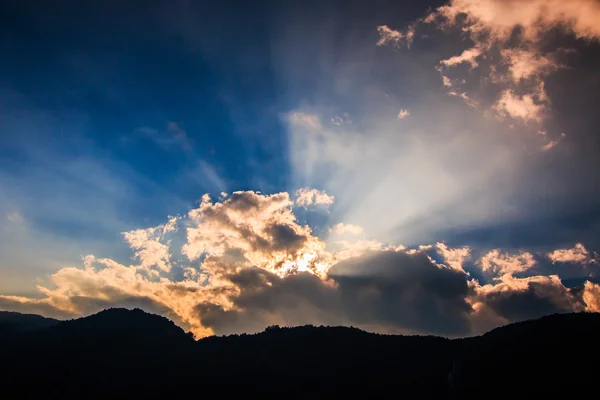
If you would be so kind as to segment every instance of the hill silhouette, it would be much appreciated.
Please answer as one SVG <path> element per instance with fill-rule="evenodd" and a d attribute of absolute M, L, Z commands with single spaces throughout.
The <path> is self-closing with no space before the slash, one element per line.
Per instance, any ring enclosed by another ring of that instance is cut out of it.
<path fill-rule="evenodd" d="M 597 344 L 600 333 L 600 315 L 587 313 L 555 315 L 501 327 L 479 337 L 452 340 L 430 336 L 409 336 L 372 334 L 355 328 L 306 326 L 291 328 L 270 327 L 260 334 L 210 337 L 196 341 L 168 319 L 138 310 L 110 309 L 88 317 L 63 322 L 36 316 L 0 312 L 0 338 L 2 345 L 0 388 L 7 398 L 104 398 L 108 397 L 173 398 L 216 395 L 229 397 L 235 395 L 286 398 L 343 397 L 368 396 L 372 398 L 469 398 L 556 394 L 562 392 L 572 395 L 594 388 L 596 371 L 595 362 L 600 354 Z"/>
<path fill-rule="evenodd" d="M 9 333 L 20 333 L 49 327 L 60 323 L 61 321 L 55 319 L 43 317 L 35 314 L 23 314 L 15 312 L 8 312 L 0 311 L 0 335 L 6 335 Z"/>

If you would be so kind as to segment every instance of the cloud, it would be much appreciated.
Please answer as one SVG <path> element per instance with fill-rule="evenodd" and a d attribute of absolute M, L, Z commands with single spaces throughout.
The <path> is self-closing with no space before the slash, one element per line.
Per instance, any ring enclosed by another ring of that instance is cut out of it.
<path fill-rule="evenodd" d="M 510 277 L 514 274 L 526 271 L 536 264 L 533 254 L 527 252 L 523 252 L 516 254 L 509 254 L 498 249 L 494 249 L 482 257 L 479 262 L 484 272 L 489 272 L 502 279 Z"/>
<path fill-rule="evenodd" d="M 288 114 L 287 118 L 292 124 L 302 126 L 311 130 L 318 130 L 322 129 L 322 125 L 320 119 L 316 116 L 308 113 L 297 111 L 295 111 Z"/>
<path fill-rule="evenodd" d="M 334 203 L 335 197 L 329 195 L 323 190 L 304 188 L 302 188 L 296 191 L 296 204 L 305 207 L 312 205 L 324 205 L 328 206 Z"/>
<path fill-rule="evenodd" d="M 319 253 L 325 244 L 312 235 L 309 227 L 298 224 L 292 210 L 293 203 L 287 193 L 264 195 L 250 191 L 242 192 L 232 192 L 230 197 L 220 202 L 212 203 L 208 195 L 204 196 L 199 208 L 189 211 L 188 216 L 193 225 L 187 228 L 187 241 L 181 252 L 193 261 L 205 254 L 214 262 L 210 269 L 211 275 L 222 275 L 223 260 L 242 266 L 250 265 L 259 267 L 283 276 L 299 271 L 323 274 L 324 265 L 319 259 Z"/>
<path fill-rule="evenodd" d="M 461 64 L 462 63 L 467 63 L 471 65 L 471 68 L 476 68 L 478 65 L 477 58 L 481 56 L 482 50 L 476 47 L 469 49 L 465 50 L 458 56 L 454 56 L 447 59 L 439 62 L 444 65 L 449 67 Z"/>
<path fill-rule="evenodd" d="M 261 330 L 268 324 L 275 323 L 289 325 L 306 323 L 345 324 L 383 326 L 411 331 L 458 333 L 468 330 L 468 313 L 469 307 L 464 298 L 468 290 L 466 282 L 457 271 L 433 264 L 423 253 L 411 255 L 405 253 L 388 251 L 374 253 L 343 262 L 333 268 L 330 275 L 331 283 L 304 274 L 281 278 L 259 270 L 248 270 L 244 279 L 236 278 L 243 288 L 241 296 L 232 299 L 236 307 L 228 312 L 215 308 L 200 306 L 205 321 L 218 332 L 230 330 L 230 325 L 247 327 L 251 321 L 261 321 L 253 330 Z"/>
<path fill-rule="evenodd" d="M 448 247 L 445 243 L 437 243 L 436 248 L 437 252 L 443 257 L 445 263 L 452 268 L 456 270 L 464 272 L 463 264 L 466 260 L 470 258 L 471 254 L 471 250 L 469 247 L 457 248 L 452 248 Z"/>
<path fill-rule="evenodd" d="M 544 106 L 539 101 L 539 95 L 536 100 L 535 94 L 527 94 L 520 96 L 516 95 L 513 90 L 505 90 L 500 97 L 494 106 L 494 108 L 500 116 L 508 116 L 514 119 L 519 119 L 525 122 L 533 121 L 540 122 L 543 118 L 543 114 Z"/>
<path fill-rule="evenodd" d="M 525 320 L 555 313 L 574 312 L 582 311 L 586 308 L 583 302 L 572 289 L 565 287 L 558 276 L 554 275 L 548 276 L 535 276 L 524 278 L 515 278 L 510 275 L 505 275 L 500 283 L 480 286 L 476 281 L 472 285 L 475 293 L 468 299 L 474 310 L 472 318 L 475 330 L 484 331 L 500 324 Z"/>
<path fill-rule="evenodd" d="M 450 23 L 458 23 L 458 19 L 463 14 L 466 18 L 465 30 L 473 34 L 479 34 L 488 33 L 493 39 L 502 40 L 508 40 L 516 28 L 521 28 L 523 36 L 529 40 L 536 40 L 550 29 L 554 27 L 561 27 L 573 33 L 576 37 L 591 39 L 600 37 L 599 19 L 600 13 L 600 6 L 596 0 L 574 0 L 566 2 L 558 0 L 451 0 L 449 4 L 441 7 L 436 11 L 437 15 L 447 18 Z"/>
<path fill-rule="evenodd" d="M 468 86 L 470 92 L 477 90 L 477 97 L 484 97 L 498 117 L 515 119 L 525 123 L 545 124 L 550 114 L 550 99 L 543 88 L 547 77 L 558 68 L 565 67 L 556 61 L 558 53 L 565 51 L 548 39 L 553 28 L 587 41 L 600 39 L 600 4 L 595 0 L 577 0 L 571 1 L 549 0 L 451 0 L 446 4 L 436 9 L 417 22 L 435 26 L 446 31 L 458 31 L 467 35 L 472 44 L 457 54 L 440 61 L 438 67 L 445 87 Z M 470 64 L 470 70 L 482 70 L 476 74 L 466 74 L 460 69 L 450 70 L 463 63 Z M 556 143 L 550 140 L 542 149 L 547 151 Z M 456 96 L 467 91 L 456 87 L 452 91 Z M 487 101 L 491 96 L 495 100 Z"/>
<path fill-rule="evenodd" d="M 583 264 L 591 262 L 593 260 L 590 253 L 586 249 L 583 244 L 577 243 L 573 248 L 569 249 L 557 249 L 547 254 L 547 257 L 554 263 L 579 263 Z"/>
<path fill-rule="evenodd" d="M 136 132 L 150 138 L 155 143 L 166 150 L 176 148 L 184 151 L 188 151 L 192 150 L 192 146 L 188 138 L 187 132 L 176 122 L 171 121 L 167 125 L 166 129 L 163 131 L 148 127 L 143 127 L 136 129 Z"/>
<path fill-rule="evenodd" d="M 449 91 L 447 95 L 459 97 L 460 98 L 468 105 L 474 108 L 477 107 L 477 102 L 470 98 L 465 92 L 459 93 L 455 91 Z"/>
<path fill-rule="evenodd" d="M 377 30 L 380 37 L 376 45 L 382 46 L 392 42 L 397 48 L 403 43 L 409 48 L 414 38 L 415 32 L 414 26 L 410 26 L 405 33 L 394 30 L 390 28 L 387 25 L 377 26 Z"/>
<path fill-rule="evenodd" d="M 264 194 L 251 191 L 236 191 L 215 201 L 205 194 L 198 206 L 181 217 L 171 217 L 163 224 L 150 228 L 131 230 L 122 235 L 134 254 L 133 264 L 126 265 L 111 259 L 86 255 L 82 267 L 63 267 L 51 275 L 51 284 L 38 286 L 40 297 L 0 295 L 0 308 L 64 318 L 85 315 L 113 306 L 138 307 L 167 316 L 199 337 L 216 334 L 262 331 L 268 325 L 299 325 L 303 324 L 352 325 L 379 332 L 438 334 L 453 336 L 469 335 L 508 322 L 555 312 L 597 310 L 599 286 L 589 282 L 579 289 L 566 288 L 558 275 L 515 277 L 516 273 L 531 273 L 536 262 L 529 252 L 511 253 L 497 249 L 487 253 L 478 262 L 484 272 L 491 274 L 491 281 L 482 285 L 463 270 L 464 265 L 471 255 L 470 247 L 453 248 L 441 242 L 407 249 L 403 246 L 371 239 L 325 242 L 313 234 L 309 226 L 300 224 L 294 214 L 294 202 L 287 192 Z M 330 227 L 333 232 L 365 235 L 357 225 L 339 223 Z M 443 263 L 436 262 L 426 252 L 434 250 L 443 257 Z M 564 261 L 574 250 L 558 250 L 557 257 Z M 188 259 L 174 261 L 178 252 Z M 173 244 L 184 242 L 180 249 Z M 580 256 L 575 262 L 585 262 Z"/>
<path fill-rule="evenodd" d="M 364 232 L 363 228 L 357 225 L 340 223 L 337 223 L 331 227 L 329 231 L 337 234 L 340 235 L 346 234 L 346 233 L 354 235 L 360 235 L 364 233 Z"/>
<path fill-rule="evenodd" d="M 362 257 L 350 259 L 332 267 L 329 274 L 337 284 L 346 313 L 357 323 L 373 325 L 382 324 L 412 332 L 434 332 L 452 335 L 463 334 L 469 331 L 469 315 L 471 308 L 465 299 L 469 290 L 464 273 L 433 262 L 423 253 L 409 254 L 399 251 L 385 251 L 368 254 Z"/>
<path fill-rule="evenodd" d="M 410 113 L 409 111 L 405 109 L 401 109 L 398 114 L 397 117 L 397 119 L 403 119 L 408 117 L 409 115 L 410 117 Z"/>
<path fill-rule="evenodd" d="M 552 149 L 558 145 L 566 136 L 565 132 L 564 134 L 563 132 L 560 137 L 558 139 L 552 140 L 542 146 L 542 151 L 548 151 Z"/>
<path fill-rule="evenodd" d="M 143 229 L 139 229 L 123 233 L 125 240 L 135 252 L 135 257 L 141 261 L 140 267 L 148 269 L 154 266 L 158 267 L 162 272 L 167 272 L 171 270 L 169 249 L 167 245 L 158 241 L 165 236 L 169 232 L 174 231 L 177 218 L 171 217 L 168 223 L 154 228 Z"/>
<path fill-rule="evenodd" d="M 586 280 L 584 287 L 583 299 L 586 304 L 586 310 L 590 312 L 600 312 L 600 285 Z"/>
<path fill-rule="evenodd" d="M 515 49 L 503 49 L 501 52 L 504 62 L 508 67 L 508 71 L 513 82 L 518 84 L 523 80 L 534 78 L 542 74 L 547 74 L 558 67 L 557 63 L 545 56 L 538 54 L 531 50 Z"/>
<path fill-rule="evenodd" d="M 18 212 L 11 212 L 6 214 L 6 219 L 11 223 L 16 225 L 20 225 L 23 224 L 24 220 L 24 219 L 20 213 Z"/>

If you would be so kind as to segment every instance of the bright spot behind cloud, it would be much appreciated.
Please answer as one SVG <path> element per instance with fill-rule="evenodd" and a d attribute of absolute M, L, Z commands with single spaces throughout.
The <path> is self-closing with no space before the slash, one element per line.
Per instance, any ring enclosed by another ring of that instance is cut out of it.
<path fill-rule="evenodd" d="M 63 317 L 89 314 L 110 306 L 136 306 L 168 316 L 200 337 L 214 333 L 257 331 L 272 323 L 292 325 L 306 323 L 349 324 L 386 332 L 414 332 L 465 335 L 508 321 L 529 317 L 552 309 L 558 311 L 597 310 L 598 304 L 598 286 L 587 281 L 581 295 L 565 287 L 558 276 L 533 275 L 517 278 L 514 274 L 528 272 L 536 262 L 533 254 L 526 252 L 512 254 L 499 250 L 492 250 L 475 263 L 492 276 L 489 283 L 482 285 L 465 273 L 465 263 L 472 257 L 470 248 L 452 248 L 441 242 L 435 245 L 435 251 L 443 257 L 444 263 L 437 263 L 427 254 L 434 246 L 424 245 L 413 248 L 361 238 L 347 241 L 333 241 L 329 246 L 314 234 L 309 226 L 298 223 L 289 194 L 284 192 L 267 195 L 249 191 L 239 191 L 215 203 L 205 194 L 198 208 L 193 209 L 184 217 L 171 218 L 163 225 L 124 233 L 125 241 L 130 245 L 137 263 L 127 266 L 109 259 L 85 256 L 82 267 L 64 267 L 52 275 L 53 288 L 39 286 L 41 298 L 0 296 L 1 308 Z M 578 244 L 573 250 L 557 250 L 549 254 L 550 259 L 573 262 L 585 262 L 586 250 Z M 333 232 L 363 234 L 358 226 L 339 223 L 330 227 Z M 179 249 L 172 246 L 174 235 L 184 235 L 183 246 Z M 181 252 L 189 261 L 173 261 L 172 254 Z M 521 307 L 529 302 L 528 315 L 519 314 Z"/>

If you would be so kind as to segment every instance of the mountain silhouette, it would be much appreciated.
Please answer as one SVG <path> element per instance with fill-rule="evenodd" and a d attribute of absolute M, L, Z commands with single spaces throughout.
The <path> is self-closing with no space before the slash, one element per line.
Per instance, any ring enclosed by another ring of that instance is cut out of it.
<path fill-rule="evenodd" d="M 291 328 L 269 327 L 262 333 L 203 338 L 197 341 L 168 319 L 138 310 L 110 309 L 91 316 L 67 321 L 59 321 L 32 315 L 0 312 L 0 337 L 2 348 L 0 387 L 5 398 L 99 398 L 118 397 L 141 398 L 181 398 L 191 396 L 243 396 L 276 398 L 355 397 L 360 395 L 372 398 L 497 398 L 511 396 L 574 395 L 595 388 L 596 362 L 600 353 L 597 344 L 600 333 L 600 314 L 586 313 L 554 315 L 501 327 L 478 337 L 452 340 L 433 336 L 409 336 L 373 334 L 355 328 L 306 326 Z"/>
<path fill-rule="evenodd" d="M 6 335 L 10 333 L 15 333 L 15 334 L 49 327 L 60 323 L 61 321 L 55 319 L 43 317 L 35 314 L 23 314 L 15 312 L 10 312 L 0 311 L 0 335 Z"/>

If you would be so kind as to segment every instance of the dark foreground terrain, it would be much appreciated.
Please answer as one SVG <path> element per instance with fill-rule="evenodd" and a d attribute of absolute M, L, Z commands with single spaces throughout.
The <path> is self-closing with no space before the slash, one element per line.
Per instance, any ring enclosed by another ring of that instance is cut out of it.
<path fill-rule="evenodd" d="M 0 312 L 0 398 L 228 398 L 232 397 L 311 398 L 456 398 L 537 398 L 562 395 L 570 397 L 588 392 L 593 398 L 600 389 L 599 366 L 600 314 L 563 314 L 515 324 L 496 329 L 480 337 L 452 340 L 436 337 L 376 335 L 352 328 L 328 327 L 269 328 L 261 334 L 208 338 L 197 341 L 167 319 L 138 310 L 110 309 L 89 317 L 66 321 L 59 321 L 38 316 Z"/>

